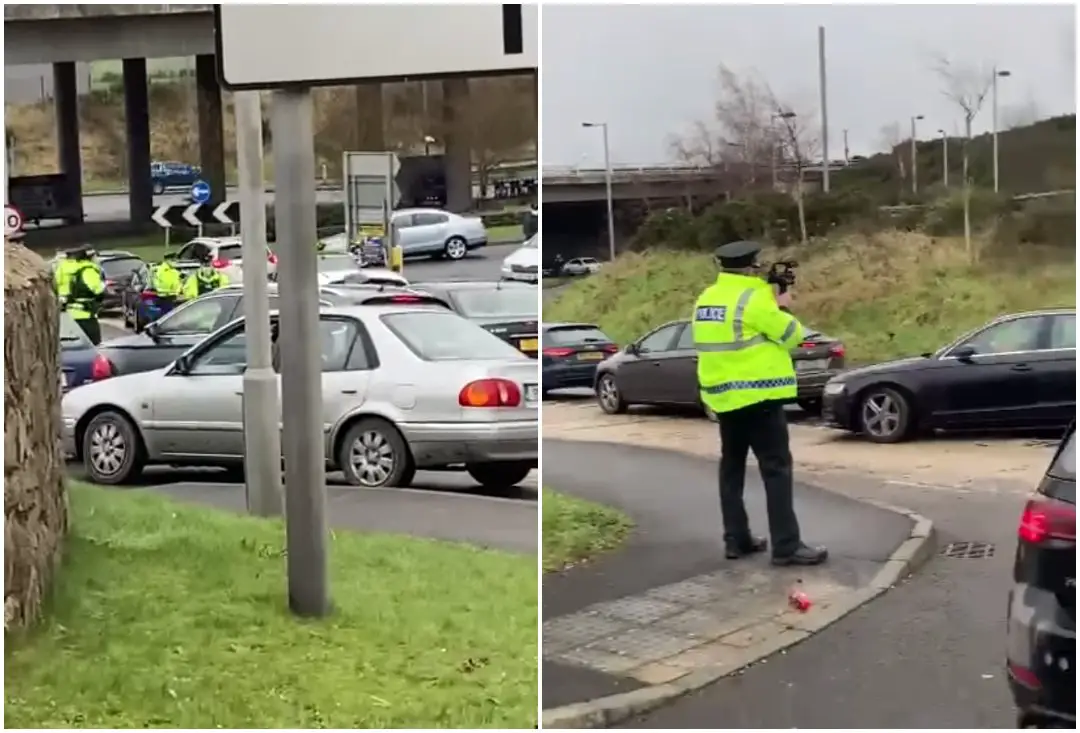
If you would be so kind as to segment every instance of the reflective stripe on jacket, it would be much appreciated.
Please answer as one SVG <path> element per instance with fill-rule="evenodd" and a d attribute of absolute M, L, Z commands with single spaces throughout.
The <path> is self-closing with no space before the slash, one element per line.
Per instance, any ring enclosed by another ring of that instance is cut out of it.
<path fill-rule="evenodd" d="M 789 352 L 802 340 L 803 328 L 795 317 L 779 309 L 769 284 L 760 278 L 722 272 L 714 283 L 703 292 L 696 303 L 692 326 L 692 332 L 698 357 L 697 372 L 702 401 L 716 413 L 728 412 L 768 400 L 793 400 L 797 393 L 795 370 Z"/>

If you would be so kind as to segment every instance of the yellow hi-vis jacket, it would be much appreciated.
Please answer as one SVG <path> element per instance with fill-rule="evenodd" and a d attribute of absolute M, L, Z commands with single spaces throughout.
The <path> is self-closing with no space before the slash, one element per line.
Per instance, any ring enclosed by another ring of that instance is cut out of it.
<path fill-rule="evenodd" d="M 692 323 L 692 332 L 698 357 L 697 370 L 702 402 L 717 413 L 728 412 L 769 400 L 794 400 L 797 394 L 796 377 L 790 352 L 802 340 L 803 328 L 796 318 L 778 308 L 770 285 L 761 278 L 721 272 L 714 283 L 698 297 Z"/>
<path fill-rule="evenodd" d="M 59 263 L 56 274 L 56 288 L 63 307 L 76 321 L 96 317 L 100 306 L 100 300 L 104 293 L 105 287 L 100 268 L 96 263 L 86 260 L 75 260 L 66 258 Z"/>

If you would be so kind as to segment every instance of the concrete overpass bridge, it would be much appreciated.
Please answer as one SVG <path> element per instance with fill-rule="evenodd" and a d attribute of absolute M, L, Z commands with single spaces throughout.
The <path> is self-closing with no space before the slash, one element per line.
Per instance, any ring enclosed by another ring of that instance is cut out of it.
<path fill-rule="evenodd" d="M 726 171 L 715 167 L 703 167 L 684 165 L 663 166 L 613 166 L 612 171 L 612 198 L 617 201 L 644 200 L 683 200 L 722 195 L 724 191 L 744 183 L 746 179 L 745 172 Z M 606 200 L 606 178 L 604 169 L 559 167 L 544 167 L 542 174 L 543 200 L 545 204 L 580 203 Z M 805 169 L 805 181 L 808 186 L 819 186 L 823 169 L 821 164 Z M 796 171 L 792 165 L 778 167 L 778 177 L 781 182 L 789 181 Z M 757 180 L 767 186 L 771 177 L 771 170 L 758 171 Z"/>
<path fill-rule="evenodd" d="M 148 221 L 153 208 L 147 64 L 149 58 L 194 57 L 200 164 L 215 198 L 225 194 L 225 148 L 223 138 L 223 102 L 216 69 L 213 6 L 209 4 L 124 5 L 120 4 L 83 5 L 5 4 L 4 9 L 4 66 L 52 65 L 52 94 L 56 109 L 58 161 L 64 184 L 64 198 L 78 204 L 68 220 L 82 221 L 82 172 L 79 136 L 77 63 L 122 59 L 125 123 L 128 147 L 128 191 L 131 221 Z M 467 135 L 449 132 L 444 141 L 449 208 L 466 209 L 471 202 L 471 167 Z M 373 124 L 357 124 L 362 136 L 361 149 L 386 150 L 383 123 L 382 84 L 356 86 L 357 108 L 367 110 Z M 460 99 L 469 95 L 466 79 L 443 81 L 443 97 Z"/>

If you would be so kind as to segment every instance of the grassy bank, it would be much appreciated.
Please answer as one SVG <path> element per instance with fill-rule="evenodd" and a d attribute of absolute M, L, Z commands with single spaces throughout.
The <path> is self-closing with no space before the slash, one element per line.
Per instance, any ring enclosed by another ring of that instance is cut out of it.
<path fill-rule="evenodd" d="M 386 535 L 334 532 L 331 542 L 331 589 L 336 612 L 324 621 L 297 620 L 286 611 L 282 524 L 178 504 L 148 492 L 108 490 L 76 484 L 71 487 L 72 529 L 56 591 L 42 626 L 23 636 L 8 635 L 5 646 L 5 726 L 9 728 L 320 728 L 527 728 L 536 725 L 537 673 L 537 593 L 535 560 L 467 546 Z"/>
<path fill-rule="evenodd" d="M 621 511 L 545 489 L 542 493 L 542 539 L 544 572 L 557 571 L 592 558 L 596 555 L 620 546 L 633 524 Z"/>
<path fill-rule="evenodd" d="M 1076 306 L 1076 270 L 1073 252 L 1027 245 L 1008 254 L 986 251 L 979 265 L 970 265 L 961 239 L 933 238 L 918 233 L 885 232 L 872 236 L 850 236 L 789 252 L 800 260 L 793 310 L 805 324 L 845 340 L 851 361 L 879 360 L 931 350 L 966 330 L 1002 313 L 1054 306 Z M 569 286 L 554 303 L 545 304 L 545 321 L 580 320 L 595 322 L 620 343 L 627 343 L 664 321 L 688 317 L 698 294 L 717 274 L 710 255 L 656 250 L 642 254 L 624 254 L 597 274 Z"/>

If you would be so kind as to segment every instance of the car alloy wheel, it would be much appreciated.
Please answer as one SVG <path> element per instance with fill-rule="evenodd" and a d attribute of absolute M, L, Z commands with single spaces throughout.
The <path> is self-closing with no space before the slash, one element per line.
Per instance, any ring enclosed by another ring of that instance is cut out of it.
<path fill-rule="evenodd" d="M 907 436 L 910 419 L 910 407 L 905 397 L 894 389 L 883 387 L 873 389 L 867 392 L 860 402 L 860 424 L 865 435 L 874 442 L 887 443 L 899 442 Z"/>
<path fill-rule="evenodd" d="M 125 440 L 115 424 L 111 422 L 104 422 L 95 427 L 90 436 L 89 460 L 96 472 L 103 476 L 113 476 L 121 470 L 129 449 Z"/>
<path fill-rule="evenodd" d="M 161 195 L 165 193 L 165 188 L 164 184 L 160 183 L 155 183 L 153 186 L 153 193 L 156 195 Z"/>
<path fill-rule="evenodd" d="M 611 374 L 605 374 L 600 378 L 597 388 L 597 396 L 603 410 L 609 414 L 617 414 L 626 411 L 626 405 L 623 401 L 614 378 Z"/>
<path fill-rule="evenodd" d="M 453 237 L 445 243 L 445 253 L 448 258 L 452 260 L 459 260 L 465 257 L 467 253 L 467 244 L 465 240 L 459 237 Z"/>
<path fill-rule="evenodd" d="M 362 419 L 350 427 L 341 444 L 339 455 L 339 465 L 349 483 L 367 488 L 376 488 L 390 486 L 406 486 L 411 482 L 415 472 L 407 445 L 393 424 L 383 419 L 371 417 Z"/>
<path fill-rule="evenodd" d="M 350 455 L 350 463 L 361 484 L 370 487 L 384 486 L 393 472 L 396 459 L 394 452 L 387 439 L 382 433 L 374 430 L 369 430 L 358 436 L 351 446 Z"/>

